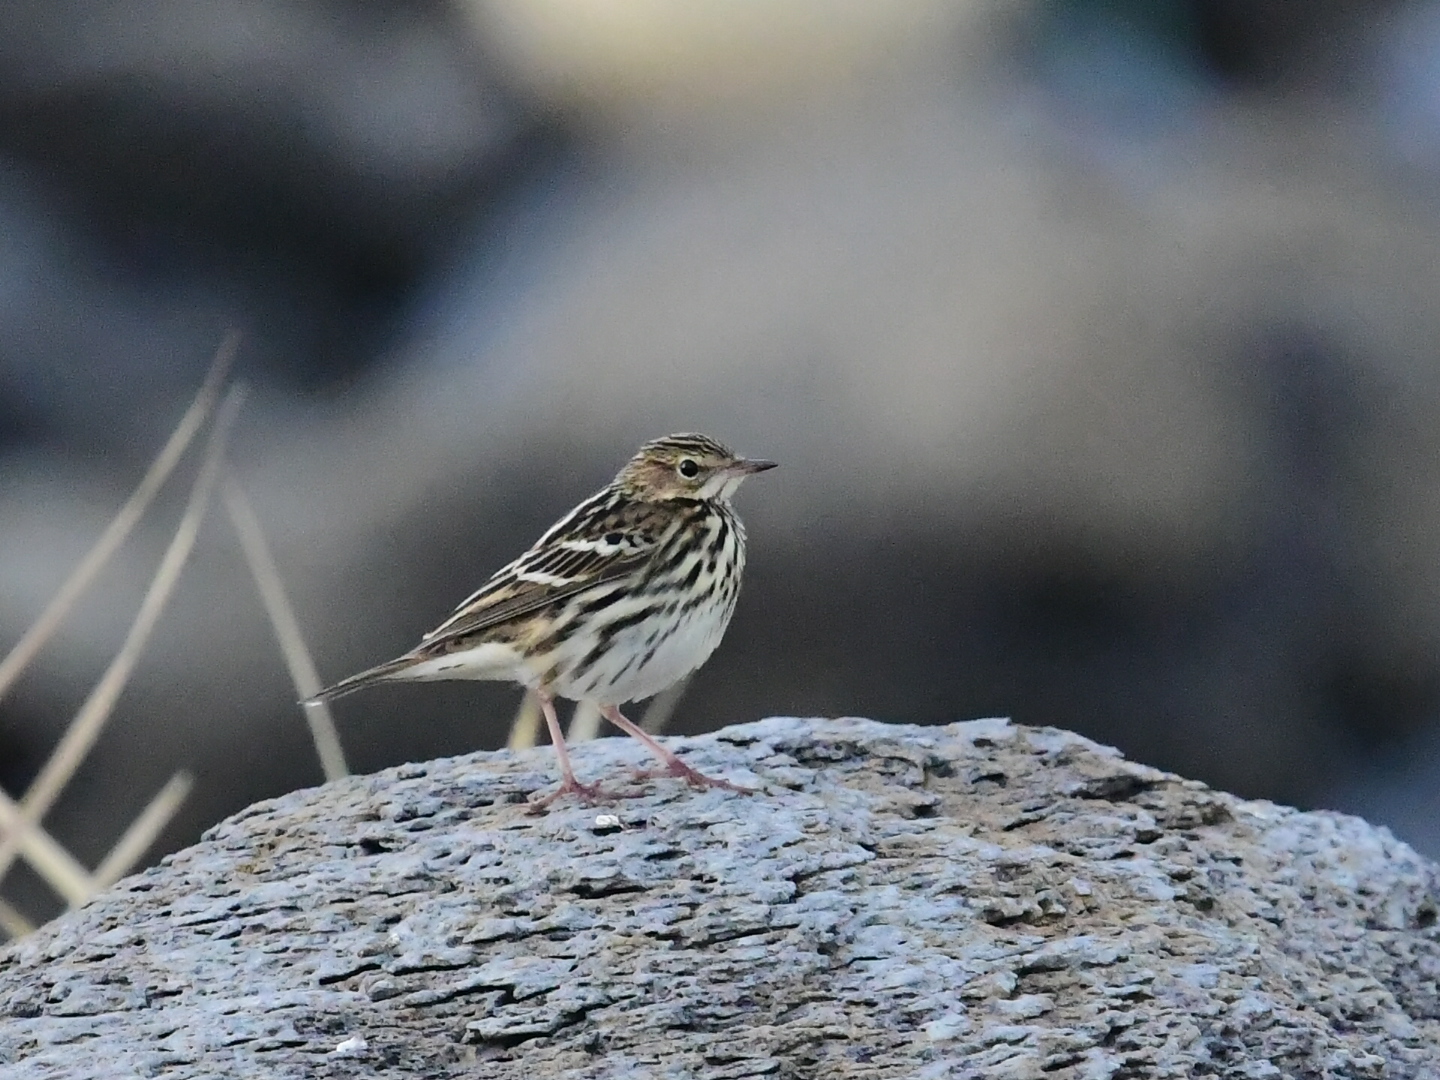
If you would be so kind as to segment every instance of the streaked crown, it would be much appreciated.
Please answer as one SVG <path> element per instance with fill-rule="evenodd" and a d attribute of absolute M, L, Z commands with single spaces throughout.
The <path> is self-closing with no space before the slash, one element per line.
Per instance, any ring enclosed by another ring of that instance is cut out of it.
<path fill-rule="evenodd" d="M 775 462 L 740 457 L 718 441 L 699 433 L 678 433 L 647 442 L 617 475 L 614 485 L 633 497 L 649 501 L 664 501 L 678 499 L 705 500 L 728 500 L 744 479 L 751 474 L 775 467 Z"/>

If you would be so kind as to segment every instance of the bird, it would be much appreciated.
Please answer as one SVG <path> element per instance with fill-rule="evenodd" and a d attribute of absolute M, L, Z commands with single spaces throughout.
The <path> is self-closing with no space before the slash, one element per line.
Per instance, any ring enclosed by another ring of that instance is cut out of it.
<path fill-rule="evenodd" d="M 658 694 L 703 665 L 718 646 L 735 610 L 746 557 L 746 532 L 730 501 L 744 480 L 778 463 L 741 457 L 710 436 L 679 432 L 645 443 L 610 482 L 552 525 L 530 548 L 495 573 L 407 653 L 328 686 L 304 702 L 312 705 L 385 682 L 452 680 L 504 681 L 522 684 L 538 697 L 562 776 L 559 789 L 534 803 L 543 807 L 566 793 L 594 803 L 607 798 L 599 784 L 583 784 L 575 775 L 555 709 L 555 698 L 592 703 L 607 721 L 642 743 L 659 761 L 663 772 L 698 787 L 749 790 L 698 771 L 621 713 L 621 705 Z"/>

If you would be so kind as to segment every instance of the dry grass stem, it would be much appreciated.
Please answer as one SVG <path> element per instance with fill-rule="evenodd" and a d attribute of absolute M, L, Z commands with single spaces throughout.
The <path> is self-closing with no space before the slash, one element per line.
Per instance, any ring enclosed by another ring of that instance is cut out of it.
<path fill-rule="evenodd" d="M 93 879 L 95 892 L 109 887 L 131 870 L 155 841 L 159 834 L 169 823 L 193 787 L 193 777 L 186 771 L 176 773 L 152 799 L 143 811 L 133 822 L 94 872 Z"/>
<path fill-rule="evenodd" d="M 51 807 L 89 751 L 101 731 L 132 672 L 192 550 L 221 469 L 223 450 L 244 394 L 239 387 L 230 389 L 220 406 L 182 518 L 145 595 L 120 650 L 77 713 L 63 737 L 20 802 L 21 814 L 31 824 L 37 823 Z M 19 843 L 13 829 L 0 845 L 0 879 L 12 865 Z"/>
<path fill-rule="evenodd" d="M 595 739 L 599 735 L 601 715 L 598 707 L 589 702 L 578 702 L 574 708 L 565 737 L 567 742 L 577 743 Z"/>
<path fill-rule="evenodd" d="M 300 700 L 308 699 L 320 691 L 323 686 L 260 524 L 246 495 L 236 480 L 227 476 L 223 483 L 223 499 Z M 350 775 L 335 724 L 328 706 L 324 702 L 302 708 L 326 781 Z"/>
<path fill-rule="evenodd" d="M 536 745 L 542 718 L 539 700 L 534 693 L 527 690 L 512 722 L 506 746 L 513 750 L 532 748 Z"/>
<path fill-rule="evenodd" d="M 0 931 L 12 940 L 23 937 L 34 931 L 35 927 L 23 914 L 7 902 L 0 898 Z"/>
<path fill-rule="evenodd" d="M 665 728 L 689 686 L 692 676 L 687 676 L 656 696 L 649 705 L 640 721 L 640 726 L 650 734 L 660 734 Z"/>
<path fill-rule="evenodd" d="M 68 851 L 33 821 L 29 820 L 19 804 L 0 791 L 0 835 L 4 836 L 7 850 L 17 845 L 26 859 L 57 893 L 73 908 L 83 903 L 95 892 L 91 875 Z"/>
<path fill-rule="evenodd" d="M 133 492 L 39 616 L 0 662 L 0 698 L 4 695 L 55 631 L 98 572 L 121 545 L 150 504 L 214 408 L 238 348 L 239 336 L 233 331 L 227 335 L 217 351 L 209 372 L 191 404 Z"/>

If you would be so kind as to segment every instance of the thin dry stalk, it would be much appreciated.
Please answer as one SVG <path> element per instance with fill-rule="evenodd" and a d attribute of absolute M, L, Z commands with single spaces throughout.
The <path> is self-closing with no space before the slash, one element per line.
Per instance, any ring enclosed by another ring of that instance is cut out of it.
<path fill-rule="evenodd" d="M 655 697 L 645 712 L 639 725 L 650 734 L 660 734 L 668 723 L 680 701 L 687 690 L 693 675 L 688 675 Z"/>
<path fill-rule="evenodd" d="M 54 890 L 73 907 L 83 903 L 95 892 L 91 876 L 84 866 L 37 824 L 28 820 L 19 804 L 0 791 L 0 835 L 4 835 L 8 846 L 18 840 L 19 847 L 26 859 Z"/>
<path fill-rule="evenodd" d="M 319 692 L 323 686 L 260 524 L 244 491 L 233 477 L 227 476 L 223 483 L 223 498 L 243 552 L 300 700 L 308 699 Z M 308 707 L 302 707 L 326 781 L 350 775 L 333 717 L 327 705 L 322 702 Z"/>
<path fill-rule="evenodd" d="M 117 842 L 93 874 L 95 892 L 109 887 L 130 871 L 155 841 L 159 834 L 169 823 L 193 787 L 194 779 L 188 772 L 180 771 L 175 774 L 154 797 Z"/>
<path fill-rule="evenodd" d="M 0 931 L 13 940 L 23 937 L 34 931 L 35 927 L 24 915 L 6 901 L 0 898 Z"/>
<path fill-rule="evenodd" d="M 237 386 L 228 392 L 215 418 L 202 463 L 194 481 L 184 514 L 153 578 L 123 644 L 83 705 L 20 803 L 22 816 L 31 824 L 38 823 L 48 811 L 92 747 L 125 686 L 176 583 L 193 546 L 219 476 L 225 444 L 244 395 Z M 12 865 L 20 842 L 13 829 L 0 843 L 0 880 Z"/>
<path fill-rule="evenodd" d="M 56 630 L 77 600 L 133 529 L 214 409 L 238 348 L 239 334 L 232 331 L 222 341 L 204 381 L 191 404 L 133 492 L 39 616 L 0 662 L 0 698 L 5 694 Z"/>
<path fill-rule="evenodd" d="M 581 702 L 576 704 L 572 714 L 571 721 L 565 737 L 567 742 L 575 743 L 593 740 L 599 735 L 601 716 L 599 708 L 591 702 Z"/>
<path fill-rule="evenodd" d="M 513 750 L 528 749 L 536 745 L 541 724 L 542 716 L 539 699 L 534 693 L 527 690 L 512 722 L 506 747 Z"/>

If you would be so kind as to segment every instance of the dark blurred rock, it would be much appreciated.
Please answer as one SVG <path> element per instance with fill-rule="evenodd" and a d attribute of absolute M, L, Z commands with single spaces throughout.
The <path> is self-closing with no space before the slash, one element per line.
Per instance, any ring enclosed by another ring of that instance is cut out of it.
<path fill-rule="evenodd" d="M 502 87 L 482 49 L 445 5 L 412 0 L 294 5 L 263 0 L 208 0 L 135 6 L 29 2 L 7 5 L 0 34 L 0 158 L 8 159 L 16 186 L 0 184 L 0 212 L 31 219 L 9 237 L 19 259 L 11 274 L 28 276 L 55 309 L 46 312 L 37 295 L 8 315 L 13 331 L 0 352 L 0 387 L 11 386 L 0 412 L 11 437 L 48 438 L 67 444 L 117 403 L 101 389 L 110 377 L 133 413 L 186 388 L 208 341 L 230 322 L 250 331 L 249 371 L 290 385 L 315 386 L 373 363 L 413 285 L 446 253 L 453 227 L 506 192 L 546 142 L 524 100 Z M 134 448 L 114 438 L 109 451 Z M 167 348 L 167 334 L 189 348 Z"/>
<path fill-rule="evenodd" d="M 1088 77 L 1095 82 L 1122 82 L 1156 69 L 1182 69 L 1238 89 L 1288 93 L 1343 94 L 1353 91 L 1373 66 L 1377 33 L 1408 8 L 1425 6 L 1402 0 L 1321 0 L 1301 5 L 1281 0 L 1042 0 L 1014 8 L 1022 37 L 1040 45 L 1042 54 L 1054 59 L 1063 54 L 1103 61 L 1089 66 Z M 1079 63 L 1063 65 L 1080 74 Z"/>

